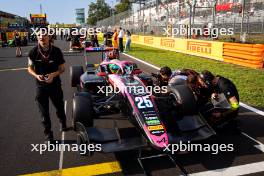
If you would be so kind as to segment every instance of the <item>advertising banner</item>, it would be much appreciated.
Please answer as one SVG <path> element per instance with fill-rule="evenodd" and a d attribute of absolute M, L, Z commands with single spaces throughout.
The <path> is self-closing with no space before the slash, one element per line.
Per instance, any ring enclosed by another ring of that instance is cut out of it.
<path fill-rule="evenodd" d="M 132 35 L 131 39 L 133 43 L 142 44 L 148 46 L 154 47 L 156 48 L 169 50 L 183 53 L 193 55 L 209 58 L 221 61 L 223 61 L 223 55 L 222 57 L 223 51 L 223 42 L 207 41 L 200 40 L 184 39 L 177 38 L 161 37 L 146 36 Z"/>

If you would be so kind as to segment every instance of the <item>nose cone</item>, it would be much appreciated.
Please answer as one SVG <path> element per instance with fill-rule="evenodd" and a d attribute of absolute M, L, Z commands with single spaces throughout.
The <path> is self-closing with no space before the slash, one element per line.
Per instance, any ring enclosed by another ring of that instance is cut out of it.
<path fill-rule="evenodd" d="M 168 137 L 166 133 L 165 133 L 160 136 L 153 136 L 153 141 L 156 147 L 157 146 L 159 148 L 165 148 L 168 144 Z"/>
<path fill-rule="evenodd" d="M 168 138 L 168 136 L 165 129 L 164 129 L 163 125 L 160 125 L 156 126 L 150 126 L 147 128 L 144 129 L 148 129 L 147 133 L 150 140 L 150 141 L 154 147 L 161 149 L 165 148 L 168 144 L 169 143 Z M 153 128 L 153 127 L 158 128 L 154 130 L 150 129 Z"/>

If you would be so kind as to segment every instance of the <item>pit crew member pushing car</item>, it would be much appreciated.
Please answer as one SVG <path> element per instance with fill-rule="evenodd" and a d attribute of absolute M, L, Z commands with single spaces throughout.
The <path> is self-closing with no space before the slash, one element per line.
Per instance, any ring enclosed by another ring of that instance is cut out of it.
<path fill-rule="evenodd" d="M 212 112 L 211 117 L 211 121 L 215 122 L 219 122 L 223 120 L 229 120 L 233 119 L 238 115 L 239 107 L 239 95 L 236 87 L 233 82 L 228 79 L 218 75 L 217 76 L 213 75 L 210 71 L 206 70 L 202 71 L 200 75 L 201 77 L 205 82 L 208 86 L 208 89 L 211 93 L 211 98 L 216 100 L 220 97 L 217 97 L 222 93 L 224 94 L 229 103 L 231 108 L 229 110 L 222 112 Z M 211 105 L 208 105 L 207 103 L 207 107 Z"/>
<path fill-rule="evenodd" d="M 157 85 L 162 86 L 166 86 L 168 85 L 170 80 L 175 76 L 178 74 L 176 72 L 172 72 L 171 68 L 167 67 L 169 66 L 165 66 L 161 68 L 159 72 L 160 73 L 156 73 L 158 74 L 152 73 L 152 75 L 155 79 L 156 77 Z"/>
<path fill-rule="evenodd" d="M 152 76 L 156 78 L 160 86 L 165 86 L 170 85 L 168 86 L 180 85 L 187 84 L 188 82 L 188 77 L 194 75 L 199 75 L 196 71 L 189 69 L 185 69 L 173 71 L 167 66 L 165 66 L 160 69 L 159 73 L 156 74 L 152 73 Z"/>
<path fill-rule="evenodd" d="M 36 78 L 36 101 L 38 105 L 42 120 L 42 123 L 44 127 L 44 133 L 47 141 L 53 141 L 53 133 L 51 129 L 51 122 L 49 112 L 49 97 L 56 109 L 57 117 L 59 118 L 61 125 L 61 131 L 65 131 L 67 129 L 66 122 L 66 117 L 64 108 L 63 93 L 61 86 L 61 82 L 60 75 L 64 72 L 65 68 L 64 65 L 65 61 L 62 53 L 60 49 L 50 44 L 50 35 L 42 33 L 40 29 L 37 33 L 38 45 L 33 48 L 29 53 L 28 62 L 28 71 L 32 76 Z"/>
<path fill-rule="evenodd" d="M 187 85 L 192 90 L 196 98 L 198 107 L 199 106 L 201 106 L 207 103 L 209 94 L 207 88 L 207 86 L 204 81 L 200 76 L 199 73 L 194 70 L 190 69 L 185 69 L 173 71 L 168 67 L 166 66 L 161 68 L 159 73 L 157 74 L 152 74 L 152 76 L 156 78 L 157 82 L 157 85 L 161 86 L 165 86 L 170 85 L 168 86 Z"/>

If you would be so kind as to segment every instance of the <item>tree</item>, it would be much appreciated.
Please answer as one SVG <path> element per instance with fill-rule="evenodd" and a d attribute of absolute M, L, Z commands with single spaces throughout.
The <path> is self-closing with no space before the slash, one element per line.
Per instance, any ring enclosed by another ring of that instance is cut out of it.
<path fill-rule="evenodd" d="M 122 1 L 116 5 L 115 6 L 116 12 L 117 14 L 131 9 L 131 4 L 130 6 L 129 0 L 122 0 L 124 1 L 120 0 Z"/>
<path fill-rule="evenodd" d="M 97 0 L 97 2 L 95 3 L 92 2 L 89 6 L 88 15 L 87 23 L 90 25 L 96 25 L 97 21 L 99 21 L 106 18 L 110 16 L 110 6 L 103 0 Z"/>

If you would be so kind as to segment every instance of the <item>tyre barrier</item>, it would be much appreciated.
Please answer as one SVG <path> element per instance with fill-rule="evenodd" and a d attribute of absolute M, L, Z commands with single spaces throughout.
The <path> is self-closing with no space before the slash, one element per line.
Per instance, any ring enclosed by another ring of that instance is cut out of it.
<path fill-rule="evenodd" d="M 223 61 L 225 62 L 243 66 L 253 68 L 263 68 L 264 50 L 264 45 L 262 44 L 248 44 L 228 43 L 224 43 L 223 48 Z"/>

